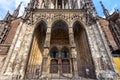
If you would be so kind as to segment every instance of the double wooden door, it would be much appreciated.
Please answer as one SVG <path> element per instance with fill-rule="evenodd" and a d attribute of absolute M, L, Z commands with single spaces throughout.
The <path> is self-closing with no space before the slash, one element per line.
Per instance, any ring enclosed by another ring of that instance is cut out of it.
<path fill-rule="evenodd" d="M 50 69 L 50 73 L 59 73 L 57 72 L 64 73 L 70 73 L 70 60 L 68 59 L 53 59 L 51 60 Z"/>

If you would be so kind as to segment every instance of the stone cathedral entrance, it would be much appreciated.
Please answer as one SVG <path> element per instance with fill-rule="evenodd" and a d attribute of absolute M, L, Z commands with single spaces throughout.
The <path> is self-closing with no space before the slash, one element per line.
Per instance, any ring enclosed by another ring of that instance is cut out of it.
<path fill-rule="evenodd" d="M 73 55 L 71 51 L 70 38 L 69 29 L 69 25 L 67 25 L 64 21 L 60 20 L 59 20 L 57 21 L 56 21 L 52 24 L 51 29 L 50 47 L 49 50 L 48 58 L 46 61 L 48 72 L 48 74 L 51 79 L 54 78 L 62 78 L 66 77 L 68 78 L 72 78 L 74 74 L 74 62 L 72 56 Z M 95 71 L 94 65 L 92 59 L 91 53 L 89 47 L 88 41 L 87 40 L 87 36 L 84 27 L 79 23 L 81 22 L 77 21 L 73 24 L 73 38 L 75 42 L 76 46 L 77 56 L 77 65 L 76 65 L 78 72 L 78 76 L 81 77 L 89 78 L 94 79 L 96 78 L 94 69 Z M 43 64 L 44 60 L 43 57 L 44 47 L 46 35 L 46 23 L 43 21 L 41 21 L 36 28 L 34 32 L 34 36 L 31 49 L 29 56 L 29 58 L 26 71 L 26 79 L 33 79 L 40 78 L 42 75 Z"/>
<path fill-rule="evenodd" d="M 90 51 L 88 42 L 86 32 L 84 28 L 80 23 L 81 22 L 76 21 L 73 26 L 74 33 L 74 37 L 76 45 L 77 52 L 78 56 L 78 70 L 79 76 L 93 78 L 95 78 L 95 71 L 93 70 L 95 70 L 92 58 L 91 51 Z"/>
<path fill-rule="evenodd" d="M 51 32 L 52 30 L 51 35 L 50 48 L 51 46 L 50 55 L 51 60 L 50 65 L 50 73 L 53 74 L 51 73 L 56 73 L 62 75 L 62 73 L 69 73 L 71 72 L 70 69 L 71 71 L 70 66 L 71 63 L 70 60 L 71 62 L 70 58 L 69 45 L 70 47 L 69 42 L 69 36 L 68 27 L 65 22 L 61 21 L 57 21 L 52 25 Z"/>
<path fill-rule="evenodd" d="M 37 26 L 34 32 L 34 34 L 31 50 L 30 51 L 28 63 L 26 71 L 26 77 L 24 78 L 29 79 L 37 79 L 39 75 L 40 77 L 41 73 L 40 73 L 42 61 L 42 56 L 44 48 L 44 46 L 43 48 L 45 40 L 46 32 L 46 23 L 42 21 L 37 25 Z"/>
<path fill-rule="evenodd" d="M 21 20 L 12 43 L 10 47 L 7 55 L 6 60 L 0 72 L 0 79 L 3 80 L 49 80 L 47 79 L 54 80 L 83 80 L 98 79 L 117 80 L 117 73 L 114 65 L 111 58 L 110 52 L 101 27 L 99 23 L 98 17 L 96 13 L 96 11 L 92 2 L 92 0 L 30 0 L 30 2 L 26 8 L 24 14 L 20 18 Z"/>

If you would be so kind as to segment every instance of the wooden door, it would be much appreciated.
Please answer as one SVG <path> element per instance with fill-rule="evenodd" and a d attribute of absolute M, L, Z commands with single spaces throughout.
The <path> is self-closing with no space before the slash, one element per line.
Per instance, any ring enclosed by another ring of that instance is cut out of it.
<path fill-rule="evenodd" d="M 58 73 L 58 60 L 53 59 L 52 61 L 51 59 L 50 69 L 50 73 Z"/>
<path fill-rule="evenodd" d="M 70 61 L 67 59 L 63 59 L 62 62 L 62 73 L 70 73 Z"/>

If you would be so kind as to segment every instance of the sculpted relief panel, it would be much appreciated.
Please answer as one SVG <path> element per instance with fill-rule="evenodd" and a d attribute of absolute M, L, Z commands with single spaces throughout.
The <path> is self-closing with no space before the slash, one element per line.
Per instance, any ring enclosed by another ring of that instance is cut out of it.
<path fill-rule="evenodd" d="M 69 15 L 67 11 L 65 12 L 60 11 L 62 12 L 60 12 L 52 10 L 54 11 L 50 10 L 52 11 L 48 11 L 49 13 L 49 15 L 46 11 L 45 13 L 44 10 L 41 10 L 42 13 L 39 13 L 39 11 L 34 13 L 33 16 L 33 24 L 34 24 L 41 20 L 46 20 L 44 21 L 53 23 L 54 21 L 62 19 L 63 20 L 66 22 L 73 22 L 77 20 L 82 20 L 80 21 L 85 22 L 85 16 L 82 11 L 70 12 Z"/>

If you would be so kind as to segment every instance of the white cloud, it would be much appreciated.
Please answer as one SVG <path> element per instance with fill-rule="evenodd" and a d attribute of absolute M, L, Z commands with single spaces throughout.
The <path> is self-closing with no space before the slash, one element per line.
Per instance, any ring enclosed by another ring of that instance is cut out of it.
<path fill-rule="evenodd" d="M 9 2 L 6 0 L 0 0 L 0 19 L 3 19 L 8 10 L 11 12 L 12 11 L 10 6 L 12 2 L 13 1 Z"/>
<path fill-rule="evenodd" d="M 2 20 L 3 19 L 0 15 L 0 20 Z"/>
<path fill-rule="evenodd" d="M 115 10 L 116 9 L 112 9 L 110 12 L 111 15 Z"/>
<path fill-rule="evenodd" d="M 17 8 L 20 3 L 21 1 L 22 3 L 19 16 L 21 16 L 22 15 L 24 11 L 24 7 L 26 7 L 28 2 L 31 0 L 0 0 L 0 19 L 3 19 L 5 16 L 8 10 L 10 10 L 8 11 L 12 14 L 15 9 Z"/>
<path fill-rule="evenodd" d="M 112 14 L 115 10 L 118 5 L 116 4 L 115 3 L 112 7 L 112 11 L 111 9 L 110 14 Z"/>
<path fill-rule="evenodd" d="M 6 0 L 2 0 L 4 1 L 0 1 L 0 7 L 5 10 L 12 10 L 10 8 L 12 7 L 10 7 L 13 1 L 9 2 Z"/>
<path fill-rule="evenodd" d="M 21 1 L 22 3 L 19 15 L 20 16 L 23 14 L 24 10 L 24 9 L 27 5 L 27 2 L 28 4 L 30 0 L 16 0 L 15 3 L 15 7 L 17 7 L 20 3 Z"/>

